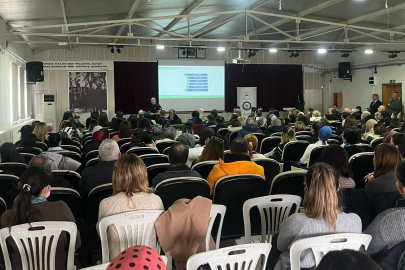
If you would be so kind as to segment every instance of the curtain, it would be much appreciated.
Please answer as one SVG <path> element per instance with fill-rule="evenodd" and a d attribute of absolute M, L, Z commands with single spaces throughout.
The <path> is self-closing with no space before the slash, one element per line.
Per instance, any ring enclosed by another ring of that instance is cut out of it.
<path fill-rule="evenodd" d="M 298 95 L 303 96 L 303 71 L 301 65 L 282 65 L 260 64 L 250 64 L 246 65 L 236 64 L 227 64 L 226 67 L 225 108 L 227 112 L 232 112 L 234 107 L 237 105 L 241 106 L 243 104 L 237 104 L 237 87 L 257 87 L 257 108 L 263 108 L 265 112 L 271 107 L 281 110 L 285 107 L 295 107 L 295 100 Z"/>

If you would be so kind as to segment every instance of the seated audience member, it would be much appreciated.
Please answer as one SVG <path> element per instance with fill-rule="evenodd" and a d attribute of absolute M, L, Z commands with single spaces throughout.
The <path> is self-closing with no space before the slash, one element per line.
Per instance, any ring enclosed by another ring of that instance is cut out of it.
<path fill-rule="evenodd" d="M 358 134 L 356 134 L 355 130 L 351 128 L 345 128 L 343 134 L 342 138 L 343 142 L 343 145 L 342 145 L 344 149 L 347 153 L 348 158 L 349 158 L 355 154 L 363 152 L 365 150 L 358 146 L 356 146 L 358 139 Z"/>
<path fill-rule="evenodd" d="M 162 257 L 154 250 L 144 245 L 138 245 L 135 250 L 133 246 L 118 254 L 107 266 L 106 270 L 117 270 L 119 267 L 119 270 L 139 270 L 143 269 L 154 270 L 166 270 L 166 266 L 164 262 Z M 117 269 L 117 264 L 119 266 Z M 374 270 L 373 268 L 369 270 Z"/>
<path fill-rule="evenodd" d="M 256 116 L 257 107 L 252 107 L 251 110 L 251 114 L 247 117 L 250 118 L 255 118 Z"/>
<path fill-rule="evenodd" d="M 59 133 L 51 133 L 48 138 L 49 142 L 49 147 L 47 151 L 48 152 L 63 151 L 64 149 L 60 147 L 61 143 L 61 137 Z"/>
<path fill-rule="evenodd" d="M 393 136 L 399 132 L 394 131 L 390 130 L 392 131 L 387 132 L 384 134 L 382 143 L 386 143 L 393 144 L 392 141 Z"/>
<path fill-rule="evenodd" d="M 216 126 L 215 120 L 213 114 L 212 116 L 211 114 L 207 116 L 207 121 L 205 125 L 204 126 L 203 128 L 202 126 L 201 132 L 204 128 L 209 127 Z"/>
<path fill-rule="evenodd" d="M 255 159 L 266 158 L 265 156 L 256 152 L 256 151 L 258 148 L 258 139 L 255 135 L 251 134 L 249 134 L 244 137 L 244 139 L 248 142 L 249 146 L 249 155 L 251 159 Z"/>
<path fill-rule="evenodd" d="M 32 133 L 36 135 L 36 136 L 39 141 L 47 143 L 47 140 L 46 140 L 48 133 L 46 124 L 43 122 L 39 122 L 35 127 Z"/>
<path fill-rule="evenodd" d="M 356 106 L 356 107 L 353 112 L 352 114 L 353 118 L 354 116 L 356 120 L 360 120 L 361 119 L 362 109 L 360 106 Z"/>
<path fill-rule="evenodd" d="M 142 129 L 138 128 L 137 128 L 133 130 L 131 138 L 131 143 L 129 145 L 129 149 L 133 147 L 138 147 L 141 141 L 141 137 L 143 132 Z"/>
<path fill-rule="evenodd" d="M 279 132 L 283 132 L 282 131 L 285 125 L 285 123 L 284 119 L 282 118 L 272 117 L 271 120 L 271 125 L 268 129 L 268 131 L 266 135 L 268 135 Z M 284 125 L 283 122 L 283 120 L 284 121 Z"/>
<path fill-rule="evenodd" d="M 200 119 L 198 111 L 193 111 L 192 114 L 192 118 L 187 121 L 187 123 L 192 124 L 203 124 L 202 120 Z"/>
<path fill-rule="evenodd" d="M 299 162 L 299 164 L 307 164 L 309 161 L 311 151 L 315 148 L 322 145 L 328 145 L 327 142 L 327 140 L 329 140 L 332 134 L 332 131 L 330 127 L 328 126 L 323 126 L 319 131 L 318 136 L 319 140 L 316 143 L 308 145 L 308 146 L 305 151 L 303 156 L 302 157 Z"/>
<path fill-rule="evenodd" d="M 164 131 L 161 125 L 159 124 L 157 124 L 153 126 L 152 130 L 153 136 L 153 140 L 155 141 L 163 139 L 164 137 L 163 133 Z"/>
<path fill-rule="evenodd" d="M 216 136 L 212 136 L 212 137 L 206 144 L 202 153 L 196 160 L 196 164 L 200 162 L 206 161 L 210 161 L 215 160 L 224 159 L 224 151 L 225 149 L 224 144 L 224 140 Z"/>
<path fill-rule="evenodd" d="M 267 128 L 268 124 L 267 126 L 267 119 L 263 114 L 263 110 L 262 108 L 258 108 L 256 111 L 256 122 L 259 127 Z"/>
<path fill-rule="evenodd" d="M 401 128 L 402 124 L 401 126 L 401 120 L 399 119 L 391 119 L 390 122 L 388 129 L 391 130 L 397 128 Z"/>
<path fill-rule="evenodd" d="M 170 127 L 166 128 L 163 134 L 163 136 L 164 138 L 157 141 L 157 142 L 170 141 L 174 141 L 176 139 L 177 131 L 174 127 Z"/>
<path fill-rule="evenodd" d="M 398 149 L 393 145 L 389 144 L 380 144 L 375 148 L 374 153 L 374 172 L 366 176 L 365 179 L 367 183 L 365 188 L 370 191 L 374 193 L 376 196 L 384 193 L 397 192 L 395 174 L 395 170 L 402 158 L 400 153 Z"/>
<path fill-rule="evenodd" d="M 330 166 L 324 163 L 317 163 L 310 167 L 306 175 L 305 182 L 305 186 L 304 213 L 296 213 L 287 218 L 281 225 L 278 238 L 274 238 L 278 245 L 273 245 L 271 254 L 276 246 L 279 253 L 272 256 L 279 255 L 283 252 L 282 256 L 275 269 L 290 269 L 290 253 L 289 248 L 294 241 L 311 237 L 342 233 L 361 233 L 362 227 L 362 222 L 358 215 L 353 213 L 347 214 L 342 212 L 339 203 L 338 195 L 339 185 L 339 173 Z M 315 266 L 315 261 L 312 251 L 306 250 L 301 253 L 300 268 L 311 268 Z"/>
<path fill-rule="evenodd" d="M 107 114 L 105 112 L 101 112 L 98 118 L 98 125 L 102 126 L 103 128 L 105 127 L 109 127 L 110 123 L 109 123 Z"/>
<path fill-rule="evenodd" d="M 309 121 L 307 121 L 307 119 L 303 113 L 301 112 L 300 112 L 296 121 L 303 122 L 306 127 L 309 123 Z"/>
<path fill-rule="evenodd" d="M 237 115 L 237 119 L 239 119 L 239 121 L 245 122 L 246 119 L 245 118 L 242 114 L 240 108 L 236 108 L 235 106 L 233 113 Z"/>
<path fill-rule="evenodd" d="M 71 136 L 66 132 L 60 131 L 59 133 L 61 137 L 61 145 L 75 145 L 75 144 Z M 95 132 L 94 130 L 93 132 Z"/>
<path fill-rule="evenodd" d="M 203 123 L 207 123 L 208 119 L 207 120 L 207 116 L 204 115 L 204 109 L 202 108 L 200 108 L 198 109 L 199 117 Z"/>
<path fill-rule="evenodd" d="M 312 115 L 312 114 L 314 110 L 313 108 L 309 108 L 307 112 L 307 114 L 311 119 Z"/>
<path fill-rule="evenodd" d="M 321 155 L 317 161 L 318 162 L 322 162 L 327 164 L 333 167 L 339 174 L 339 180 L 340 188 L 343 189 L 351 188 L 355 188 L 356 184 L 352 178 L 352 173 L 348 161 L 348 155 L 346 151 L 341 147 L 337 145 L 329 145 L 323 150 Z"/>
<path fill-rule="evenodd" d="M 93 130 L 95 126 L 98 126 L 98 121 L 94 119 L 91 119 L 89 122 L 88 129 L 87 133 L 86 131 L 84 135 L 91 134 L 92 134 Z"/>
<path fill-rule="evenodd" d="M 153 137 L 153 133 L 149 131 L 143 131 L 141 135 L 139 146 L 140 147 L 149 147 L 156 148 L 155 141 L 154 143 Z"/>
<path fill-rule="evenodd" d="M 198 143 L 192 147 L 190 143 L 186 142 L 185 145 L 189 145 L 189 159 L 187 163 L 187 166 L 191 167 L 194 161 L 199 157 L 200 157 L 204 149 L 205 144 L 210 140 L 215 133 L 213 128 L 208 127 L 201 131 L 200 136 Z M 187 141 L 191 140 L 191 136 L 187 136 Z"/>
<path fill-rule="evenodd" d="M 214 117 L 215 120 L 218 116 L 219 117 L 222 118 L 222 122 L 224 122 L 225 121 L 223 117 L 218 115 L 218 111 L 215 109 L 214 108 L 211 112 L 211 113 Z"/>
<path fill-rule="evenodd" d="M 322 119 L 321 114 L 318 110 L 314 110 L 316 111 L 313 111 L 312 116 L 310 119 L 311 122 L 316 122 L 321 120 Z"/>
<path fill-rule="evenodd" d="M 27 134 L 23 136 L 19 145 L 18 146 L 18 147 L 23 148 L 28 148 L 37 147 L 36 141 L 37 143 L 37 139 L 36 135 L 32 134 Z"/>
<path fill-rule="evenodd" d="M 122 121 L 119 127 L 119 134 L 116 135 L 112 138 L 116 141 L 119 141 L 120 139 L 129 138 L 131 137 L 131 127 L 130 122 L 129 122 L 125 120 L 123 121 Z"/>
<path fill-rule="evenodd" d="M 219 129 L 225 128 L 229 127 L 227 125 L 223 123 L 223 117 L 216 117 L 215 120 L 215 125 L 216 125 L 214 129 L 215 134 Z"/>
<path fill-rule="evenodd" d="M 370 136 L 369 135 L 374 133 L 374 127 L 377 123 L 377 121 L 373 119 L 371 119 L 366 122 L 366 124 L 365 133 L 363 133 L 362 138 L 366 139 Z"/>
<path fill-rule="evenodd" d="M 248 118 L 246 121 L 246 125 L 242 127 L 243 128 L 239 130 L 237 138 L 243 138 L 247 135 L 253 133 L 263 133 L 261 129 L 255 124 L 255 119 L 253 118 Z"/>
<path fill-rule="evenodd" d="M 69 207 L 62 201 L 48 202 L 47 199 L 51 192 L 50 186 L 52 178 L 48 171 L 40 167 L 29 167 L 22 175 L 20 179 L 20 192 L 11 210 L 7 210 L 1 217 L 1 227 L 4 228 L 29 223 L 45 221 L 65 221 L 75 223 L 74 217 Z M 68 247 L 69 239 L 67 233 L 62 232 L 58 240 L 57 245 L 55 263 L 55 269 L 66 270 L 67 262 Z M 22 269 L 21 256 L 14 241 L 10 236 L 7 240 L 13 269 Z M 77 230 L 75 249 L 79 248 L 81 244 L 80 234 Z"/>
<path fill-rule="evenodd" d="M 374 118 L 373 119 L 377 121 L 379 120 L 380 112 L 376 112 L 374 115 Z"/>
<path fill-rule="evenodd" d="M 283 152 L 284 147 L 287 143 L 297 141 L 296 136 L 294 129 L 288 127 L 284 127 L 283 132 L 281 137 L 281 141 L 279 145 L 273 149 L 270 153 L 266 154 L 265 156 L 269 157 L 270 156 L 274 158 L 281 159 Z"/>
<path fill-rule="evenodd" d="M 98 111 L 93 111 L 90 116 L 90 117 L 86 119 L 85 127 L 90 130 L 90 121 L 93 120 L 98 120 L 99 116 L 100 116 Z"/>
<path fill-rule="evenodd" d="M 118 160 L 115 165 L 112 178 L 113 196 L 112 196 L 101 201 L 99 209 L 99 216 L 98 223 L 105 217 L 126 212 L 138 210 L 163 210 L 163 204 L 159 196 L 153 194 L 153 189 L 148 187 L 147 169 L 143 161 L 137 155 L 125 153 Z M 119 237 L 116 229 L 111 227 L 107 230 L 110 261 L 120 253 Z M 148 246 L 152 248 L 156 248 L 156 237 L 155 230 L 152 230 L 151 236 L 151 240 Z M 99 227 L 97 223 L 97 231 Z M 143 232 L 137 232 L 141 234 Z"/>
<path fill-rule="evenodd" d="M 186 133 L 194 135 L 195 128 L 193 124 L 187 123 L 186 123 L 183 128 L 182 132 L 183 134 Z"/>
<path fill-rule="evenodd" d="M 81 137 L 83 137 L 83 135 L 77 128 L 73 121 L 68 120 L 62 122 L 60 131 L 63 131 L 69 134 L 70 137 L 74 137 L 79 140 L 80 143 L 81 141 Z"/>
<path fill-rule="evenodd" d="M 368 254 L 379 257 L 378 253 L 385 257 L 396 245 L 405 242 L 405 231 L 402 229 L 405 225 L 405 215 L 404 200 L 400 200 L 395 208 L 388 209 L 378 215 L 366 229 L 364 233 L 371 235 L 372 239 L 367 250 Z M 402 197 L 405 197 L 405 161 L 401 161 L 398 165 L 395 172 L 396 184 L 394 184 Z M 398 260 L 394 265 L 398 266 Z M 394 269 L 401 269 L 399 268 L 391 268 Z"/>
<path fill-rule="evenodd" d="M 140 119 L 145 117 L 145 111 L 143 110 L 139 110 L 137 115 L 138 119 Z"/>
<path fill-rule="evenodd" d="M 189 150 L 186 146 L 181 143 L 176 143 L 170 147 L 168 157 L 169 162 L 171 166 L 166 172 L 159 174 L 153 178 L 152 183 L 154 187 L 161 182 L 168 179 L 180 177 L 197 177 L 201 178 L 201 175 L 195 171 L 191 171 L 190 167 L 186 165 L 188 160 Z"/>
<path fill-rule="evenodd" d="M 256 174 L 264 177 L 264 171 L 263 167 L 258 165 L 250 160 L 249 151 L 249 147 L 248 142 L 241 138 L 237 138 L 231 142 L 230 147 L 229 154 L 225 156 L 224 160 L 220 159 L 219 164 L 214 166 L 208 177 L 207 181 L 210 186 L 210 193 L 212 197 L 215 185 L 215 184 L 219 179 L 223 177 L 228 175 L 249 174 Z"/>
<path fill-rule="evenodd" d="M 169 117 L 170 123 L 171 125 L 182 124 L 182 121 L 181 120 L 177 115 L 174 109 L 170 109 L 172 110 L 169 110 Z"/>
<path fill-rule="evenodd" d="M 34 156 L 30 161 L 28 167 L 33 167 L 35 166 L 40 167 L 46 170 L 47 172 L 52 173 L 51 163 L 49 159 L 45 156 L 39 155 L 41 156 Z M 69 181 L 62 177 L 58 175 L 52 175 L 51 186 L 52 187 L 60 187 L 69 188 L 73 189 L 73 187 Z"/>
<path fill-rule="evenodd" d="M 87 198 L 90 191 L 94 188 L 100 185 L 110 183 L 112 182 L 112 177 L 116 161 L 118 160 L 121 155 L 119 147 L 115 140 L 110 139 L 106 139 L 100 144 L 99 149 L 99 153 L 98 157 L 100 161 L 96 166 L 86 168 L 83 172 L 81 178 L 79 186 L 80 193 L 83 197 Z"/>
<path fill-rule="evenodd" d="M 129 123 L 130 121 L 131 130 L 137 128 L 138 126 L 138 120 L 135 116 L 134 118 L 130 119 Z"/>
<path fill-rule="evenodd" d="M 342 250 L 334 250 L 327 253 L 321 260 L 316 270 L 331 270 L 335 269 L 344 270 L 363 269 L 372 270 L 382 270 L 371 258 L 360 251 L 358 251 L 347 249 Z"/>
<path fill-rule="evenodd" d="M 87 153 L 94 150 L 98 150 L 99 146 L 101 143 L 106 137 L 104 132 L 100 130 L 98 131 L 93 133 L 92 137 L 91 142 L 83 146 L 82 156 L 85 157 Z"/>
<path fill-rule="evenodd" d="M 20 140 L 15 143 L 15 146 L 18 147 L 21 142 L 22 137 L 28 134 L 31 134 L 33 131 L 34 130 L 32 126 L 30 125 L 24 125 L 24 127 L 23 125 L 19 131 L 21 135 Z"/>
<path fill-rule="evenodd" d="M 7 163 L 12 162 L 21 163 L 25 164 L 25 160 L 20 154 L 17 150 L 15 145 L 11 143 L 8 142 L 4 142 L 0 147 L 0 154 L 1 162 L 3 163 Z"/>
<path fill-rule="evenodd" d="M 387 112 L 383 111 L 381 112 L 380 113 L 377 121 L 379 122 L 377 123 L 384 124 L 385 124 L 385 120 L 388 116 L 389 117 Z"/>
<path fill-rule="evenodd" d="M 239 131 L 242 127 L 242 123 L 238 120 L 240 119 L 232 119 L 230 123 L 231 125 L 227 128 L 229 132 Z"/>
<path fill-rule="evenodd" d="M 152 126 L 150 120 L 146 118 L 143 118 L 138 121 L 138 128 L 142 129 L 144 131 L 152 131 Z"/>
<path fill-rule="evenodd" d="M 72 112 L 71 111 L 67 111 L 65 112 L 64 112 L 62 120 L 59 127 L 59 130 L 63 129 L 62 128 L 61 126 L 63 122 L 70 119 L 74 117 Z"/>
<path fill-rule="evenodd" d="M 119 132 L 119 128 L 121 124 L 124 120 L 120 118 L 113 118 L 110 125 L 110 129 L 113 130 L 110 132 Z"/>
<path fill-rule="evenodd" d="M 301 121 L 296 121 L 294 125 L 294 128 L 295 132 L 305 131 L 307 130 L 307 126 Z"/>
<path fill-rule="evenodd" d="M 365 125 L 368 120 L 373 118 L 371 118 L 371 113 L 368 111 L 363 111 L 361 117 L 360 122 L 358 122 L 362 125 Z"/>
<path fill-rule="evenodd" d="M 382 138 L 387 131 L 385 125 L 377 123 L 378 124 L 375 124 L 372 130 L 372 133 L 369 133 L 366 139 L 371 143 L 374 139 L 381 138 Z"/>

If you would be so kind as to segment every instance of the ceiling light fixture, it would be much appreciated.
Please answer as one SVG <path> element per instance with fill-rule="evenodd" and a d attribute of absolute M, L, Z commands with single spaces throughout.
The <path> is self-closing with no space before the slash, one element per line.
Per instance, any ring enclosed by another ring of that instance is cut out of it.
<path fill-rule="evenodd" d="M 117 48 L 117 53 L 120 54 L 121 53 L 121 49 L 119 48 Z"/>
<path fill-rule="evenodd" d="M 292 52 L 289 56 L 289 58 L 293 58 L 294 56 L 294 52 Z"/>
<path fill-rule="evenodd" d="M 371 49 L 366 49 L 365 52 L 367 54 L 373 54 L 373 50 Z"/>
<path fill-rule="evenodd" d="M 278 50 L 274 48 L 270 48 L 269 51 L 271 53 L 276 53 L 277 51 Z"/>
<path fill-rule="evenodd" d="M 114 53 L 114 47 L 111 48 L 111 53 Z"/>
<path fill-rule="evenodd" d="M 349 57 L 349 53 L 347 52 L 342 52 L 344 53 L 340 56 L 343 58 L 348 58 Z"/>
<path fill-rule="evenodd" d="M 396 58 L 397 56 L 397 52 L 392 52 L 394 53 L 389 54 L 388 58 Z"/>
<path fill-rule="evenodd" d="M 163 45 L 157 45 L 156 48 L 160 50 L 164 49 L 166 47 Z"/>
<path fill-rule="evenodd" d="M 295 58 L 299 56 L 299 53 L 297 52 L 295 52 L 294 56 Z"/>
<path fill-rule="evenodd" d="M 326 54 L 327 50 L 326 52 L 326 49 L 318 49 L 318 53 L 321 54 Z"/>
<path fill-rule="evenodd" d="M 217 50 L 218 52 L 222 52 L 226 50 L 225 49 L 224 47 L 218 47 Z"/>

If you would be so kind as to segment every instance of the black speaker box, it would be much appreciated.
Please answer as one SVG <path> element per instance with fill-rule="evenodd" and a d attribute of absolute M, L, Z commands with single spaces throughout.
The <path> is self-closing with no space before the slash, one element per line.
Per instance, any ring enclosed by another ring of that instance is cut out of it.
<path fill-rule="evenodd" d="M 351 76 L 350 66 L 350 62 L 339 62 L 339 68 L 338 70 L 339 78 L 350 78 Z"/>
<path fill-rule="evenodd" d="M 44 81 L 43 64 L 42 62 L 27 62 L 26 65 L 27 82 L 42 82 Z"/>

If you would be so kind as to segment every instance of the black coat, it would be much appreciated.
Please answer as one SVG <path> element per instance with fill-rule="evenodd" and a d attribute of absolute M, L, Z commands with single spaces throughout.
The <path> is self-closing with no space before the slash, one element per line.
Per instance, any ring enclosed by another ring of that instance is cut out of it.
<path fill-rule="evenodd" d="M 115 165 L 115 161 L 110 161 L 108 162 L 104 161 L 100 161 L 96 166 L 90 167 L 85 169 L 82 174 L 81 179 L 79 186 L 81 196 L 87 198 L 89 192 L 94 188 L 98 186 L 103 184 L 112 183 L 112 177 Z"/>
<path fill-rule="evenodd" d="M 373 116 L 378 110 L 379 106 L 383 105 L 382 104 L 380 100 L 378 100 L 374 103 L 374 100 L 372 103 L 371 101 L 370 108 L 370 112 Z M 374 104 L 373 106 L 373 102 Z"/>

